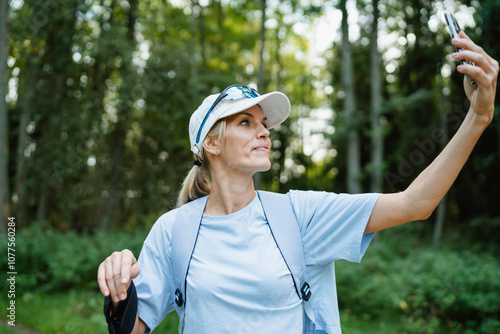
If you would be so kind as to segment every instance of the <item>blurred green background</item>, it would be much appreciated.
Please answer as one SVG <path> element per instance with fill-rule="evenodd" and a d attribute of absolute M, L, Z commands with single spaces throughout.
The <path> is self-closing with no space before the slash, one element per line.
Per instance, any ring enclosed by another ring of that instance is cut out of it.
<path fill-rule="evenodd" d="M 0 34 L 0 101 L 0 232 L 4 253 L 1 257 L 0 310 L 8 307 L 7 217 L 15 217 L 16 327 L 7 326 L 7 310 L 0 314 L 0 333 L 106 333 L 101 297 L 96 282 L 97 267 L 112 251 L 130 248 L 138 257 L 143 241 L 156 218 L 174 207 L 179 186 L 192 164 L 187 130 L 189 117 L 205 97 L 235 83 L 249 84 L 263 93 L 279 89 L 291 99 L 292 113 L 288 121 L 272 132 L 272 169 L 256 178 L 257 188 L 282 192 L 295 188 L 339 192 L 393 192 L 403 190 L 428 165 L 458 128 L 469 107 L 459 75 L 449 54 L 453 52 L 442 11 L 451 9 L 467 34 L 499 61 L 500 1 L 447 1 L 403 0 L 356 1 L 124 0 L 1 0 Z M 361 264 L 336 263 L 342 327 L 345 333 L 500 333 L 500 246 L 496 238 L 500 233 L 500 110 L 497 106 L 493 120 L 454 185 L 431 218 L 379 233 Z M 170 313 L 156 333 L 176 333 L 177 316 Z"/>

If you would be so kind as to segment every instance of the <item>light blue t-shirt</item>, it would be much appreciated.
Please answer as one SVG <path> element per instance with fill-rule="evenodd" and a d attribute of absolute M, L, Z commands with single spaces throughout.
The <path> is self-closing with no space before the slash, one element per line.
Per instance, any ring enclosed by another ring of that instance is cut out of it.
<path fill-rule="evenodd" d="M 340 259 L 356 262 L 360 261 L 373 235 L 363 235 L 367 223 L 379 194 L 350 195 L 308 191 L 290 191 L 288 195 L 298 221 L 302 238 L 309 280 L 313 294 L 310 301 L 315 313 L 315 326 L 308 322 L 309 326 L 303 331 L 304 318 L 301 301 L 296 293 L 291 276 L 273 238 L 257 196 L 244 209 L 227 216 L 217 217 L 203 216 L 197 241 L 188 272 L 186 291 L 185 333 L 255 333 L 263 331 L 267 333 L 340 333 L 340 328 L 333 262 Z M 175 287 L 170 256 L 172 229 L 177 210 L 172 210 L 159 218 L 147 238 L 138 260 L 141 273 L 135 280 L 139 301 L 139 316 L 152 331 L 169 312 L 174 310 Z"/>

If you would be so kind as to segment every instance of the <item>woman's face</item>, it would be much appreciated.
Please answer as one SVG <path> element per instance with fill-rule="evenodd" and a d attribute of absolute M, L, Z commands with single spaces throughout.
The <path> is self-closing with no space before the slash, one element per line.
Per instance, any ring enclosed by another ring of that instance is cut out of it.
<path fill-rule="evenodd" d="M 243 172 L 252 172 L 265 171 L 270 169 L 271 165 L 269 157 L 271 146 L 271 141 L 269 137 L 270 132 L 267 128 L 267 119 L 259 106 L 257 105 L 227 118 L 227 123 L 225 133 L 225 141 L 221 151 L 220 158 L 224 160 L 227 165 L 233 169 Z"/>

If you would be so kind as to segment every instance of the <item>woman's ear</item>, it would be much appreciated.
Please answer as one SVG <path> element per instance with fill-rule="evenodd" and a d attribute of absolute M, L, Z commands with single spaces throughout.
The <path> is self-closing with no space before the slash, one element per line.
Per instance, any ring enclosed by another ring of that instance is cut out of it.
<path fill-rule="evenodd" d="M 209 137 L 207 136 L 204 141 L 203 143 L 203 147 L 204 147 L 206 153 L 208 153 L 212 155 L 216 155 L 216 156 L 220 154 L 220 148 L 218 144 L 216 139 L 212 137 Z"/>

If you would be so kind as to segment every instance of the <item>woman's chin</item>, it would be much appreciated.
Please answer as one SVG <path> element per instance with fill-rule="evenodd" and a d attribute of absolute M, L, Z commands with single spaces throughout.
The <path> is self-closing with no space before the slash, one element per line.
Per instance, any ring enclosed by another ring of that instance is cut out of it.
<path fill-rule="evenodd" d="M 250 166 L 246 166 L 248 170 L 250 170 L 254 172 L 263 172 L 267 171 L 271 168 L 271 164 L 269 160 L 268 159 L 266 160 L 262 159 L 262 161 L 256 161 L 257 159 L 253 161 L 252 162 Z"/>
<path fill-rule="evenodd" d="M 271 166 L 271 164 L 272 163 L 268 162 L 264 164 L 263 164 L 257 168 L 257 172 L 264 172 L 270 170 Z"/>

